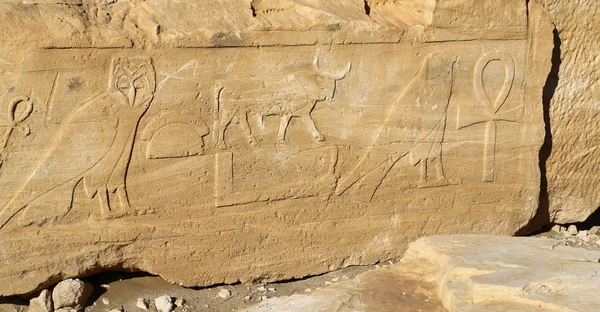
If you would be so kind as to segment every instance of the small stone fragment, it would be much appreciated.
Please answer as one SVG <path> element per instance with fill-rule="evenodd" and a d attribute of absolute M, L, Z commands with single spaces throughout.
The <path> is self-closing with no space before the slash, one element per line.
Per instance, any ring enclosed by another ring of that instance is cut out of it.
<path fill-rule="evenodd" d="M 262 301 L 264 301 L 268 299 L 268 297 L 266 296 L 261 296 L 260 299 Z"/>
<path fill-rule="evenodd" d="M 27 311 L 30 312 L 54 312 L 51 294 L 50 290 L 45 289 L 37 297 L 30 300 L 30 303 Z"/>
<path fill-rule="evenodd" d="M 185 300 L 182 298 L 176 298 L 174 302 L 175 306 L 180 307 L 184 305 L 185 304 Z"/>
<path fill-rule="evenodd" d="M 81 310 L 86 304 L 89 297 L 93 291 L 93 286 L 78 279 L 67 279 L 57 284 L 52 293 L 52 298 L 55 309 L 68 308 L 72 308 L 76 310 Z"/>
<path fill-rule="evenodd" d="M 339 281 L 339 277 L 336 277 L 331 280 L 333 282 L 338 282 Z"/>
<path fill-rule="evenodd" d="M 102 297 L 102 301 L 104 305 L 106 305 L 110 304 L 110 300 L 108 298 L 104 297 L 103 299 Z"/>
<path fill-rule="evenodd" d="M 587 237 L 588 235 L 588 231 L 586 230 L 581 230 L 583 231 L 579 231 L 577 234 L 577 237 Z"/>
<path fill-rule="evenodd" d="M 148 310 L 150 305 L 150 300 L 146 298 L 138 298 L 137 301 L 136 306 L 141 309 L 144 310 Z"/>
<path fill-rule="evenodd" d="M 174 309 L 173 298 L 169 296 L 165 295 L 154 299 L 156 300 L 155 301 L 155 306 L 158 311 L 163 312 L 170 312 Z"/>
<path fill-rule="evenodd" d="M 230 297 L 231 297 L 231 291 L 227 289 L 223 288 L 219 291 L 218 296 L 221 298 L 226 299 Z"/>
<path fill-rule="evenodd" d="M 276 292 L 276 289 L 274 288 L 268 288 L 267 290 L 271 292 Z"/>
<path fill-rule="evenodd" d="M 310 292 L 313 290 L 309 288 L 308 288 L 304 290 L 306 291 L 304 292 Z"/>
<path fill-rule="evenodd" d="M 247 301 L 251 299 L 253 297 L 249 296 L 245 296 L 244 299 L 245 300 Z"/>
<path fill-rule="evenodd" d="M 567 230 L 568 233 L 572 235 L 577 235 L 578 231 L 576 226 L 574 225 L 570 225 Z"/>
<path fill-rule="evenodd" d="M 552 232 L 561 233 L 562 227 L 559 225 L 557 224 L 553 226 L 551 230 Z"/>
<path fill-rule="evenodd" d="M 596 235 L 600 233 L 600 226 L 594 226 L 589 230 L 589 234 L 593 234 Z"/>
<path fill-rule="evenodd" d="M 262 286 L 258 286 L 257 289 L 259 291 L 264 291 L 267 289 L 265 287 L 261 285 Z"/>

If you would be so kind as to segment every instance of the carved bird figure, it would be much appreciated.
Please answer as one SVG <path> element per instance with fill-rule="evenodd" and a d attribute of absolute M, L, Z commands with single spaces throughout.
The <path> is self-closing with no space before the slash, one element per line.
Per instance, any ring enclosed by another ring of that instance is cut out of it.
<path fill-rule="evenodd" d="M 428 165 L 433 161 L 437 175 L 437 179 L 434 183 L 442 184 L 445 179 L 443 173 L 441 162 L 441 145 L 445 131 L 447 110 L 452 92 L 453 78 L 453 68 L 456 58 L 452 58 L 448 55 L 440 52 L 430 54 L 426 56 L 417 74 L 398 97 L 378 131 L 356 165 L 348 175 L 341 177 L 336 189 L 336 194 L 341 195 L 353 186 L 359 188 L 370 200 L 393 166 L 403 157 L 408 156 L 411 164 L 415 166 L 420 163 L 421 185 L 429 183 Z"/>
<path fill-rule="evenodd" d="M 126 189 L 126 178 L 138 126 L 140 120 L 149 107 L 153 99 L 156 85 L 154 67 L 149 59 L 115 58 L 112 63 L 107 91 L 79 107 L 63 123 L 37 166 L 0 212 L 0 229 L 21 211 L 25 210 L 18 222 L 23 226 L 66 214 L 71 209 L 74 190 L 79 183 L 83 183 L 85 193 L 91 198 L 97 198 L 100 204 L 101 211 L 106 217 L 116 213 L 117 209 L 113 197 L 117 196 L 120 213 L 126 213 L 131 210 Z M 65 208 L 49 204 L 65 198 L 69 201 Z"/>

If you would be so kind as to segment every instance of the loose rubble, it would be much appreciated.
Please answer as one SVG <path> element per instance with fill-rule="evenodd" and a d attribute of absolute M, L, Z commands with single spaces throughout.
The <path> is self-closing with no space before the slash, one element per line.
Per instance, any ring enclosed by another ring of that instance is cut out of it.
<path fill-rule="evenodd" d="M 28 308 L 28 312 L 54 312 L 54 307 L 52 299 L 52 292 L 46 289 L 41 291 L 41 293 L 36 297 L 30 300 L 30 303 Z"/>
<path fill-rule="evenodd" d="M 67 279 L 57 284 L 52 293 L 52 300 L 56 311 L 64 310 L 65 311 L 81 311 L 85 306 L 89 298 L 93 291 L 93 286 L 78 279 Z"/>
<path fill-rule="evenodd" d="M 146 298 L 138 298 L 137 301 L 136 306 L 141 309 L 144 310 L 149 310 L 150 300 Z"/>
<path fill-rule="evenodd" d="M 173 303 L 173 298 L 169 296 L 165 295 L 155 299 L 155 306 L 158 311 L 163 312 L 171 312 L 175 307 Z"/>

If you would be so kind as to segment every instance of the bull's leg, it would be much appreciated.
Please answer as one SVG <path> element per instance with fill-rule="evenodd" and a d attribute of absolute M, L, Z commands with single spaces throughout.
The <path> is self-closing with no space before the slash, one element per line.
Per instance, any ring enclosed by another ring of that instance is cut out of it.
<path fill-rule="evenodd" d="M 306 126 L 309 131 L 317 142 L 321 142 L 325 140 L 325 139 L 320 133 L 316 127 L 315 123 L 310 114 L 308 114 L 304 116 L 303 115 L 302 119 Z"/>
<path fill-rule="evenodd" d="M 254 137 L 252 133 L 252 130 L 249 123 L 248 116 L 248 112 L 239 115 L 241 120 L 239 120 L 240 127 L 241 127 L 248 137 L 248 142 L 253 146 L 258 146 L 258 142 L 257 141 Z"/>
<path fill-rule="evenodd" d="M 278 135 L 278 142 L 282 144 L 286 143 L 285 142 L 285 136 L 292 116 L 291 113 L 286 113 L 281 116 L 280 123 L 280 125 Z"/>

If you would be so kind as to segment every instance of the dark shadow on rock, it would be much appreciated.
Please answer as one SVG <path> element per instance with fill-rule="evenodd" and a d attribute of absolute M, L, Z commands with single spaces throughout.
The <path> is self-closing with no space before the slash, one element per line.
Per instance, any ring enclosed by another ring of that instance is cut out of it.
<path fill-rule="evenodd" d="M 543 111 L 545 126 L 545 137 L 544 142 L 539 152 L 539 162 L 541 178 L 539 205 L 535 215 L 527 226 L 517 232 L 516 235 L 526 235 L 538 232 L 546 229 L 550 225 L 549 202 L 547 172 L 546 163 L 552 152 L 552 138 L 550 114 L 550 109 L 551 101 L 554 96 L 559 80 L 559 74 L 561 62 L 561 41 L 556 27 L 553 31 L 554 37 L 554 46 L 552 54 L 552 67 L 543 90 Z"/>

